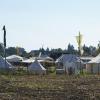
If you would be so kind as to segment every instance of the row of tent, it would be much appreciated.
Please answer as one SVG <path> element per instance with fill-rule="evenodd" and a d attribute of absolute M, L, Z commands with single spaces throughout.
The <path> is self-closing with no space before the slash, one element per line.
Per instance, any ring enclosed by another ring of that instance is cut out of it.
<path fill-rule="evenodd" d="M 97 56 L 91 59 L 89 60 L 91 61 L 86 62 L 82 61 L 82 59 L 76 55 L 70 54 L 64 54 L 58 58 L 55 62 L 57 67 L 56 66 L 56 71 L 61 73 L 66 72 L 68 73 L 70 69 L 73 73 L 77 74 L 78 72 L 79 74 L 80 68 L 81 68 L 85 70 L 85 71 L 89 73 L 100 74 L 100 54 Z M 31 63 L 28 67 L 28 69 L 31 73 L 31 71 L 35 71 L 37 73 L 41 73 L 45 74 L 46 73 L 46 69 L 41 65 L 40 61 L 41 61 L 49 59 L 48 61 L 53 61 L 53 59 L 47 56 L 41 56 L 36 58 L 26 59 L 22 57 L 15 55 L 13 55 L 8 57 L 7 56 L 6 65 L 5 67 L 5 62 L 4 58 L 0 56 L 0 69 L 12 69 L 15 67 L 9 63 L 12 62 L 20 62 L 27 63 Z"/>
<path fill-rule="evenodd" d="M 57 67 L 57 72 L 60 73 L 64 73 L 64 72 L 68 73 L 71 68 L 72 73 L 76 74 L 80 73 L 80 70 L 85 71 L 87 73 L 96 74 L 100 74 L 100 54 L 97 56 L 93 58 L 91 57 L 83 57 L 85 58 L 81 57 L 77 56 L 78 55 L 68 54 L 63 54 L 63 55 L 59 57 L 56 61 Z"/>
<path fill-rule="evenodd" d="M 24 67 L 24 64 L 26 68 L 27 67 L 29 72 L 33 72 L 37 74 L 46 74 L 46 69 L 44 64 L 42 63 L 46 63 L 46 62 L 51 64 L 55 62 L 54 61 L 53 58 L 50 57 L 46 55 L 40 55 L 37 57 L 33 57 L 28 59 L 21 57 L 17 55 L 13 55 L 9 56 L 6 58 L 8 62 L 12 63 L 12 64 L 17 67 L 14 68 L 18 68 L 20 66 Z M 17 66 L 15 65 L 18 64 Z"/>
<path fill-rule="evenodd" d="M 7 58 L 6 62 L 3 57 L 0 56 L 0 70 L 7 70 L 5 71 L 10 70 L 12 70 L 13 68 L 13 71 L 15 67 L 11 64 L 9 62 L 13 61 L 11 60 L 15 61 L 19 61 L 23 59 L 19 56 L 12 55 L 14 56 L 8 57 Z M 28 71 L 33 72 L 36 74 L 46 74 L 46 69 L 39 63 L 37 59 L 35 59 L 33 63 L 32 61 L 32 63 L 29 67 L 28 65 Z M 10 59 L 9 60 L 9 58 L 10 58 Z"/>
<path fill-rule="evenodd" d="M 54 61 L 53 58 L 50 57 L 46 55 L 42 55 L 38 57 L 33 57 L 28 59 L 26 58 L 21 57 L 21 56 L 16 55 L 12 55 L 7 57 L 6 56 L 7 61 L 12 62 L 21 62 L 30 63 L 34 62 L 35 58 L 36 59 L 39 61 L 46 61 L 44 60 L 50 61 Z"/>

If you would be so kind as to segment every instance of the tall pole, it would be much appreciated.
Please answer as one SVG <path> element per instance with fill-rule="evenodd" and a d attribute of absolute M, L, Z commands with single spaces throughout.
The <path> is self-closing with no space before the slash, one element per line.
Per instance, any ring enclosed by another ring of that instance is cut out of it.
<path fill-rule="evenodd" d="M 4 36 L 4 52 L 5 64 L 5 68 L 6 66 L 6 32 L 5 25 L 3 26 Z"/>
<path fill-rule="evenodd" d="M 78 45 L 79 56 L 80 62 L 80 72 L 84 73 L 83 72 L 83 69 L 81 65 L 81 48 L 82 36 L 80 33 L 80 31 L 78 36 L 76 36 L 76 37 Z"/>
<path fill-rule="evenodd" d="M 80 63 L 80 72 L 84 73 L 83 72 L 83 69 L 81 65 L 81 35 L 79 31 L 79 51 Z"/>

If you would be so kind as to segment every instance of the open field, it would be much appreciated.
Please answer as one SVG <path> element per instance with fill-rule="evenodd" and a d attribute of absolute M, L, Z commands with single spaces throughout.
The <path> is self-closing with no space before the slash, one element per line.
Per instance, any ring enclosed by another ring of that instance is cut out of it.
<path fill-rule="evenodd" d="M 56 75 L 37 76 L 33 75 L 25 75 L 21 76 L 15 75 L 0 75 L 0 100 L 100 100 L 100 76 L 94 75 L 93 77 L 92 75 L 86 76 L 74 76 Z"/>

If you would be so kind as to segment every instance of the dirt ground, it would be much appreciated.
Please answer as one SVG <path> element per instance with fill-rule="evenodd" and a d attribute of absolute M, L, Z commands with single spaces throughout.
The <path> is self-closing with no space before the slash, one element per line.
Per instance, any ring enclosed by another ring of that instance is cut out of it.
<path fill-rule="evenodd" d="M 21 76 L 17 75 L 0 75 L 0 100 L 100 100 L 100 76 L 98 75 L 94 75 L 76 76 L 58 75 L 47 75 L 43 76 L 29 75 L 25 75 Z"/>

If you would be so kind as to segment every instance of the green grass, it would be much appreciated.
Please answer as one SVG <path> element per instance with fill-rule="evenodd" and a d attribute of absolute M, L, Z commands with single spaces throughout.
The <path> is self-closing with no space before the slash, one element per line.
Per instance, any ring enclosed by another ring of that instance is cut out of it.
<path fill-rule="evenodd" d="M 49 67 L 47 70 L 47 74 L 51 76 L 57 75 L 56 74 L 56 70 L 54 66 L 51 66 L 53 67 Z"/>

